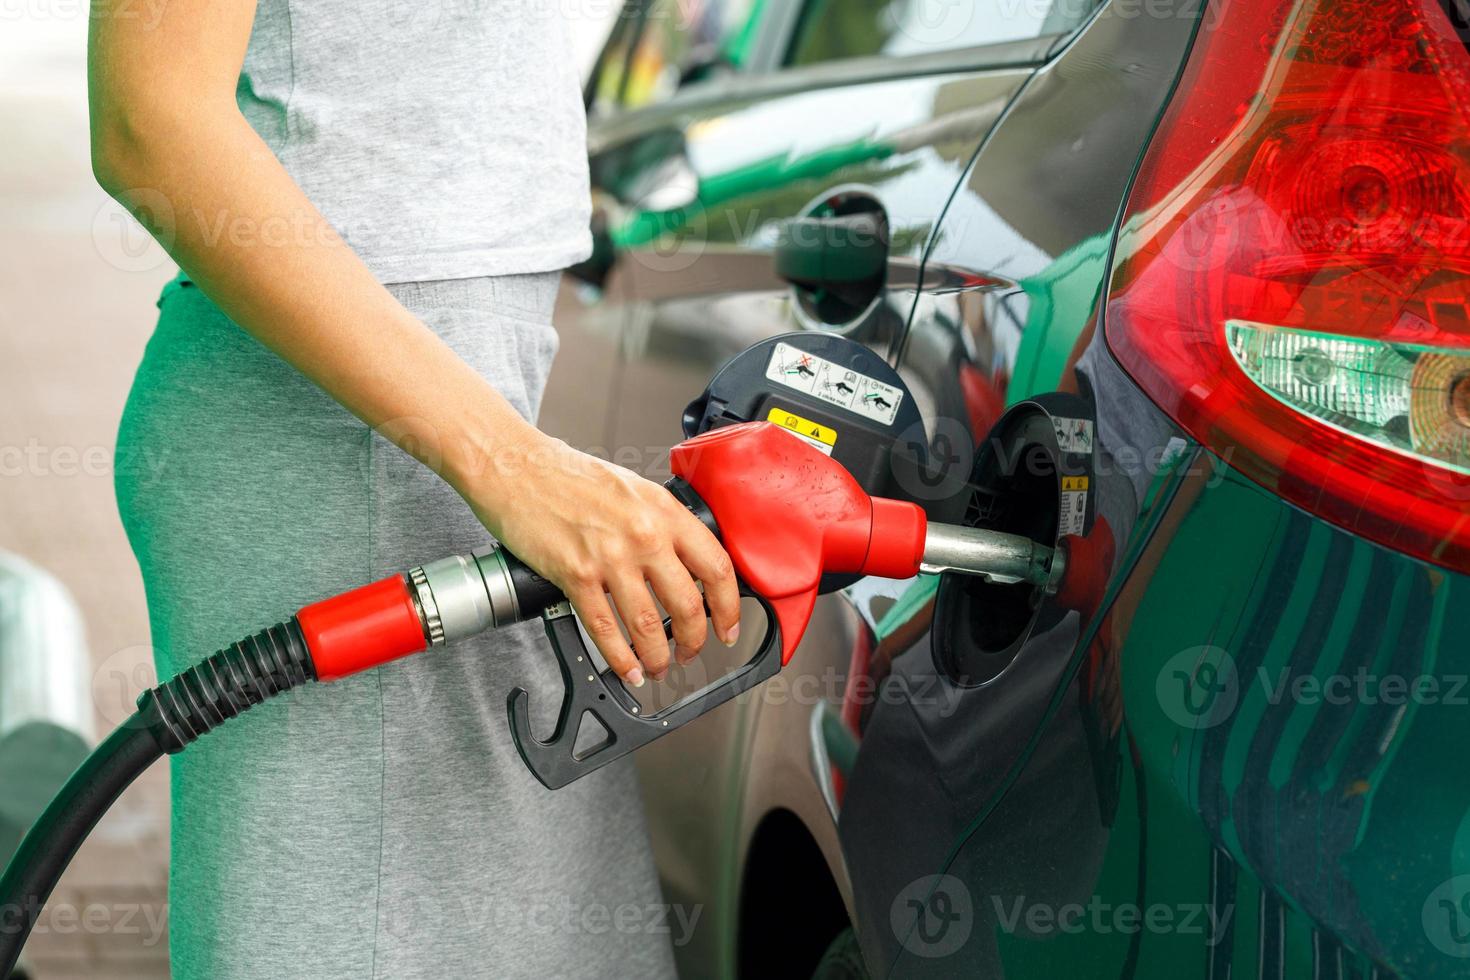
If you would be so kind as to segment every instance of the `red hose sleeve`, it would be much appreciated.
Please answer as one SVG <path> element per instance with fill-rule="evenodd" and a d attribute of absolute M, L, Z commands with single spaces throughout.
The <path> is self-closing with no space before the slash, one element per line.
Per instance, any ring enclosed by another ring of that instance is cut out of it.
<path fill-rule="evenodd" d="M 299 611 L 296 618 L 305 640 L 318 681 L 332 681 L 426 649 L 428 645 L 420 615 L 404 576 L 398 574 L 308 606 Z"/>

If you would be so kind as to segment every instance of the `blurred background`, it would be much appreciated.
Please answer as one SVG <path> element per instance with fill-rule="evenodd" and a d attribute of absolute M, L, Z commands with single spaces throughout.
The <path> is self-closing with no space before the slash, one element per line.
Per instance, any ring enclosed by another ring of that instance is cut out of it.
<path fill-rule="evenodd" d="M 86 740 L 125 719 L 138 692 L 154 682 L 143 589 L 113 501 L 113 445 L 127 390 L 154 322 L 156 296 L 176 270 L 165 254 L 94 183 L 89 164 L 85 64 L 87 3 L 82 0 L 6 0 L 0 6 L 0 221 L 0 604 L 0 855 L 8 855 L 42 801 L 15 788 L 47 783 L 41 766 L 66 767 L 80 760 Z M 27 962 L 37 979 L 166 977 L 167 768 L 157 765 L 110 813 L 68 872 L 28 945 Z M 587 71 L 616 16 L 616 3 L 588 3 L 574 23 L 575 56 Z"/>

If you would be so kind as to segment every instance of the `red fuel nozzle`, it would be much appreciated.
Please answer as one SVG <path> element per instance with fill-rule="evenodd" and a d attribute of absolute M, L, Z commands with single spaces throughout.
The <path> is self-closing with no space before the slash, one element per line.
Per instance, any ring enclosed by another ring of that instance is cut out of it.
<path fill-rule="evenodd" d="M 912 503 L 870 497 L 841 464 L 767 422 L 751 422 L 714 430 L 685 441 L 671 450 L 671 471 L 690 484 L 714 514 L 724 545 L 742 581 L 768 601 L 781 627 L 783 665 L 790 659 L 807 625 L 823 574 L 861 574 L 904 579 L 918 573 L 925 545 L 926 519 L 923 509 Z"/>

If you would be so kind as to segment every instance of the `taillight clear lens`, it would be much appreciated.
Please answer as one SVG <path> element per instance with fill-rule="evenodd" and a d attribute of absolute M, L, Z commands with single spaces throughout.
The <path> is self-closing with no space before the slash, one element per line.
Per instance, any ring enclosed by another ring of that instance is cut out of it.
<path fill-rule="evenodd" d="M 1470 357 L 1413 347 L 1231 321 L 1225 330 L 1229 346 L 1245 375 L 1291 408 L 1355 435 L 1464 474 L 1470 471 Z"/>
<path fill-rule="evenodd" d="M 1449 567 L 1470 571 L 1470 55 L 1436 0 L 1300 0 L 1232 0 L 1207 13 L 1189 63 L 1135 180 L 1120 237 L 1106 315 L 1109 347 L 1144 390 L 1196 438 L 1279 495 L 1361 535 Z"/>

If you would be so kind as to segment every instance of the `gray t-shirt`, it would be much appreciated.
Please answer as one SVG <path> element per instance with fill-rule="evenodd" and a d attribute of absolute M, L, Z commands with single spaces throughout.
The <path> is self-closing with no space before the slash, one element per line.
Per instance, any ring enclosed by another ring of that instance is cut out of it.
<path fill-rule="evenodd" d="M 237 91 L 242 112 L 313 203 L 384 283 L 517 274 L 561 269 L 590 255 L 590 203 L 584 117 L 578 74 L 570 58 L 563 5 L 537 0 L 260 0 Z M 311 226 L 292 221 L 293 234 L 312 235 Z"/>

